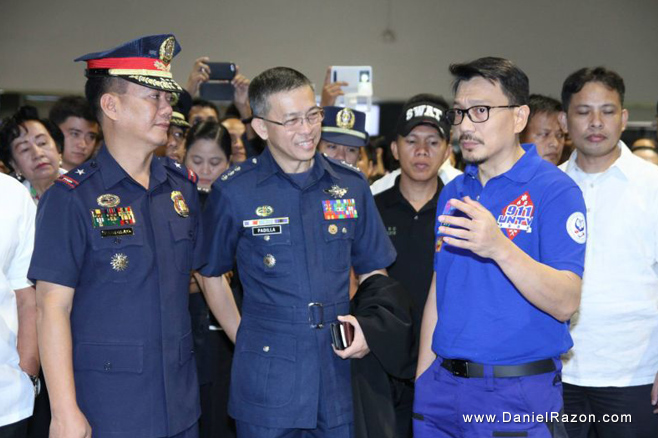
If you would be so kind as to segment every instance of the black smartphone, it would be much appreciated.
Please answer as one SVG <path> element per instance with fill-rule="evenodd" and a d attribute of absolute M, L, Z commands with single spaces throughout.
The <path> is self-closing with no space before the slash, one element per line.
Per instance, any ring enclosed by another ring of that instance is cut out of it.
<path fill-rule="evenodd" d="M 210 69 L 209 80 L 222 80 L 231 81 L 235 77 L 236 73 L 236 67 L 234 63 L 226 62 L 208 62 L 207 64 Z"/>
<path fill-rule="evenodd" d="M 234 98 L 234 94 L 235 90 L 233 85 L 229 83 L 213 83 L 207 82 L 200 85 L 200 97 L 203 99 L 213 101 L 232 101 Z"/>
<path fill-rule="evenodd" d="M 339 322 L 335 323 L 330 323 L 330 330 L 332 339 L 332 343 L 337 350 L 343 350 L 349 347 L 352 343 L 354 334 L 353 327 L 350 323 L 346 322 Z"/>

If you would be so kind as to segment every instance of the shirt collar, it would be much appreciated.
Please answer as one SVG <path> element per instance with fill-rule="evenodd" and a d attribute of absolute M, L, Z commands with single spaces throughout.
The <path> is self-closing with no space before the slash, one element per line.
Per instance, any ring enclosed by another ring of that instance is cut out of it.
<path fill-rule="evenodd" d="M 406 205 L 410 208 L 415 211 L 409 202 L 402 194 L 400 190 L 400 183 L 401 175 L 398 175 L 395 179 L 394 185 L 390 189 L 381 193 L 386 197 L 383 200 L 386 207 L 390 207 L 396 204 L 401 204 Z M 437 177 L 437 190 L 433 196 L 421 209 L 419 213 L 425 210 L 427 206 L 436 205 L 438 198 L 443 186 L 441 179 Z"/>
<path fill-rule="evenodd" d="M 258 162 L 257 184 L 260 184 L 272 176 L 278 173 L 285 175 L 285 173 L 275 160 L 270 151 L 268 145 L 259 157 Z M 309 178 L 309 183 L 317 181 L 327 172 L 333 180 L 339 180 L 340 177 L 331 166 L 331 164 L 320 153 L 316 152 L 314 156 L 313 163 L 311 170 L 311 174 Z"/>
<path fill-rule="evenodd" d="M 95 160 L 99 166 L 105 188 L 108 189 L 114 186 L 125 178 L 134 181 L 127 172 L 123 169 L 109 152 L 106 145 L 103 144 Z M 151 179 L 150 186 L 154 187 L 165 181 L 167 177 L 166 170 L 158 157 L 153 156 L 151 161 L 150 170 L 150 175 Z"/>
<path fill-rule="evenodd" d="M 610 167 L 602 173 L 606 173 L 616 168 L 627 180 L 633 175 L 634 170 L 634 156 L 630 150 L 622 140 L 618 140 L 617 146 L 621 151 L 620 155 Z M 574 149 L 567 163 L 565 171 L 569 174 L 575 171 L 585 174 L 583 170 L 579 168 L 576 162 L 578 151 Z"/>
<path fill-rule="evenodd" d="M 513 181 L 521 183 L 525 183 L 531 180 L 542 162 L 542 158 L 537 153 L 535 144 L 530 143 L 525 144 L 521 144 L 521 146 L 525 152 L 510 169 L 501 175 Z M 468 165 L 466 167 L 464 173 L 477 180 L 478 172 L 478 165 Z"/>

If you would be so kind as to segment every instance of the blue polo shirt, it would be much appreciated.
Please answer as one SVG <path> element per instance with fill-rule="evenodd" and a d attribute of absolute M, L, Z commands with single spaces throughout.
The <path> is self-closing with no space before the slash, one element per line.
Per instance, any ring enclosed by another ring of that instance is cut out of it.
<path fill-rule="evenodd" d="M 231 383 L 229 413 L 238 420 L 267 427 L 286 428 L 316 428 L 319 415 L 331 427 L 352 422 L 352 409 L 349 361 L 341 359 L 332 352 L 329 325 L 339 315 L 349 314 L 349 286 L 350 266 L 359 275 L 389 266 L 395 259 L 395 251 L 387 235 L 365 178 L 360 172 L 316 153 L 313 164 L 306 178 L 296 178 L 285 174 L 267 148 L 259 157 L 250 159 L 222 175 L 213 186 L 204 214 L 204 228 L 209 234 L 207 257 L 208 263 L 200 272 L 206 276 L 218 276 L 232 269 L 236 261 L 244 291 L 242 320 L 237 336 Z M 324 328 L 310 328 L 311 319 L 324 322 Z"/>
<path fill-rule="evenodd" d="M 35 246 L 28 275 L 30 279 L 58 284 L 75 290 L 70 318 L 72 341 L 72 354 L 77 402 L 92 427 L 94 437 L 130 438 L 171 436 L 187 429 L 197 421 L 200 412 L 198 388 L 188 303 L 190 269 L 202 264 L 200 214 L 197 190 L 185 169 L 168 158 L 153 158 L 150 168 L 150 180 L 148 190 L 132 179 L 103 145 L 97 157 L 61 177 L 42 197 L 37 212 Z"/>
<path fill-rule="evenodd" d="M 559 356 L 573 346 L 567 323 L 561 322 L 531 304 L 515 287 L 494 261 L 477 256 L 471 252 L 444 244 L 438 247 L 435 256 L 436 290 L 438 320 L 433 336 L 432 349 L 439 357 L 464 360 L 495 365 L 512 365 Z M 582 277 L 584 264 L 586 235 L 585 220 L 586 207 L 579 187 L 563 172 L 538 156 L 534 144 L 523 145 L 525 153 L 510 170 L 489 180 L 484 188 L 479 181 L 477 166 L 467 166 L 464 174 L 458 177 L 445 187 L 438 200 L 436 232 L 438 237 L 438 216 L 444 212 L 447 202 L 453 198 L 461 199 L 466 196 L 478 201 L 492 213 L 504 235 L 535 260 L 558 270 L 568 270 Z"/>

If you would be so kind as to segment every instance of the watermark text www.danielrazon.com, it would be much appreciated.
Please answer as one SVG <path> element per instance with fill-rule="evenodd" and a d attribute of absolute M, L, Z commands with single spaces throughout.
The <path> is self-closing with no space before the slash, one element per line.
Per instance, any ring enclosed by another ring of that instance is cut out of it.
<path fill-rule="evenodd" d="M 495 414 L 462 414 L 464 423 L 530 423 L 541 422 L 584 423 L 631 423 L 631 414 L 606 414 L 599 418 L 593 414 L 567 414 L 556 412 L 548 412 L 540 414 L 533 413 L 529 414 L 514 414 L 507 412 L 503 412 L 502 419 Z"/>

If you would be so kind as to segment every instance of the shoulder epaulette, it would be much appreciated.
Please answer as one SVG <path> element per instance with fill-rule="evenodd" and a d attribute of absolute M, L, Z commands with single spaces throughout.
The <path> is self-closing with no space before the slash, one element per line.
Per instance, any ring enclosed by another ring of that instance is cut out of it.
<path fill-rule="evenodd" d="M 159 159 L 161 159 L 166 168 L 170 169 L 181 175 L 185 177 L 194 183 L 197 183 L 199 177 L 192 170 L 187 168 L 183 165 L 172 159 L 168 157 L 163 157 Z"/>
<path fill-rule="evenodd" d="M 226 181 L 233 177 L 233 176 L 255 168 L 258 162 L 258 160 L 255 156 L 226 170 L 220 177 L 220 181 Z"/>
<path fill-rule="evenodd" d="M 345 161 L 332 158 L 327 155 L 323 153 L 323 157 L 328 161 L 333 164 L 354 171 L 360 174 L 362 174 L 361 170 L 357 167 L 350 164 Z"/>
<path fill-rule="evenodd" d="M 71 190 L 76 188 L 90 176 L 98 170 L 98 165 L 95 160 L 91 160 L 64 174 L 59 176 L 59 178 L 55 180 L 55 183 L 62 185 Z"/>

